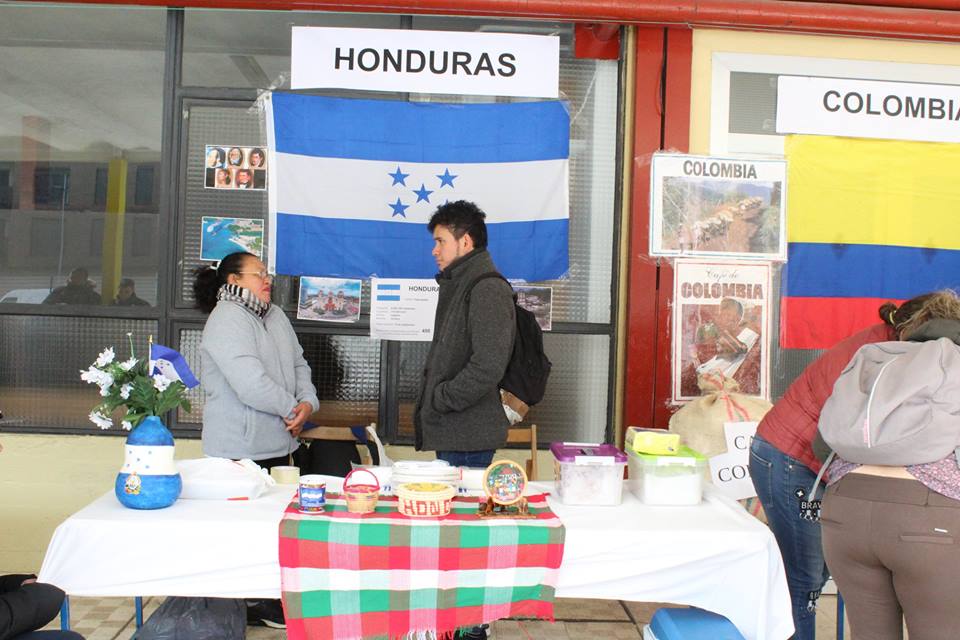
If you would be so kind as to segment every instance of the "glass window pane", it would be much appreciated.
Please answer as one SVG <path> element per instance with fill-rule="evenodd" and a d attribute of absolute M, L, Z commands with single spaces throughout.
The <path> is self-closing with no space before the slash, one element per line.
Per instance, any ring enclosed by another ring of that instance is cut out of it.
<path fill-rule="evenodd" d="M 24 427 L 88 429 L 96 433 L 101 433 L 86 417 L 101 399 L 97 387 L 80 381 L 80 371 L 89 367 L 105 347 L 113 346 L 118 355 L 127 358 L 129 351 L 127 332 L 131 333 L 138 354 L 142 356 L 146 352 L 149 336 L 159 334 L 157 321 L 47 316 L 26 316 L 0 315 L 0 408 L 4 415 L 0 427 Z"/>
<path fill-rule="evenodd" d="M 593 442 L 605 442 L 608 408 L 608 390 L 610 338 L 605 335 L 586 335 L 545 333 L 544 348 L 553 365 L 544 400 L 530 410 L 524 422 L 538 425 L 538 437 L 542 443 L 563 440 Z M 413 442 L 413 413 L 419 394 L 423 370 L 430 344 L 425 342 L 403 342 L 400 351 L 399 400 L 399 436 L 404 442 Z"/>
<path fill-rule="evenodd" d="M 259 11 L 255 12 L 193 9 L 186 9 L 185 21 L 183 72 L 183 84 L 188 86 L 289 89 L 290 83 L 291 27 L 296 26 L 314 26 L 380 28 L 400 28 L 400 16 L 360 14 L 337 14 Z"/>
<path fill-rule="evenodd" d="M 572 25 L 505 20 L 423 17 L 413 17 L 414 29 L 555 34 L 561 38 L 560 96 L 569 102 L 571 120 L 570 195 L 570 278 L 547 283 L 554 287 L 554 322 L 584 322 L 608 324 L 611 320 L 611 284 L 613 261 L 616 178 L 618 74 L 618 61 L 574 59 L 572 52 L 573 32 Z M 186 15 L 184 71 L 184 84 L 264 88 L 272 84 L 281 88 L 289 86 L 290 25 L 399 28 L 398 17 L 331 14 L 252 13 L 187 9 Z M 198 139 L 197 107 L 188 122 L 191 130 L 190 161 L 202 160 L 203 144 L 232 144 L 229 140 Z M 425 101 L 486 102 L 511 99 L 490 97 L 414 94 L 409 99 Z M 214 129 L 247 120 L 246 114 L 203 121 L 202 125 Z M 265 69 L 271 64 L 277 68 L 271 73 Z M 398 94 L 386 94 L 402 100 Z"/>
<path fill-rule="evenodd" d="M 140 188 L 148 175 L 159 176 L 166 10 L 159 9 L 0 5 L 0 57 L 4 59 L 5 81 L 0 84 L 0 140 L 4 141 L 4 162 L 0 164 L 0 257 L 0 302 L 41 303 L 57 288 L 65 287 L 52 299 L 67 304 L 111 304 L 122 277 L 134 278 L 137 295 L 155 305 L 159 249 L 154 242 L 149 252 L 134 257 L 130 249 L 133 229 L 146 229 L 154 239 L 158 231 L 157 185 L 151 180 L 147 193 Z"/>
<path fill-rule="evenodd" d="M 481 19 L 413 16 L 414 29 L 517 33 L 560 36 L 560 98 L 567 101 L 571 119 L 569 181 L 570 218 L 569 257 L 569 279 L 545 282 L 553 288 L 553 322 L 582 322 L 607 324 L 611 322 L 611 283 L 613 263 L 616 178 L 618 80 L 618 61 L 579 59 L 573 57 L 573 28 L 570 24 Z M 417 95 L 420 100 L 458 102 L 522 101 L 526 99 L 449 95 Z"/>
<path fill-rule="evenodd" d="M 380 341 L 361 336 L 339 336 L 324 334 L 302 334 L 298 335 L 305 357 L 310 366 L 321 407 L 318 416 L 325 426 L 350 426 L 378 421 L 380 394 Z M 203 329 L 185 329 L 180 332 L 180 350 L 198 376 L 201 370 L 200 342 Z M 204 397 L 201 386 L 187 392 L 192 405 L 189 413 L 179 410 L 178 419 L 180 426 L 201 425 Z"/>
<path fill-rule="evenodd" d="M 222 217 L 231 212 L 231 217 L 259 219 L 264 222 L 264 247 L 269 247 L 270 237 L 265 225 L 268 215 L 266 191 L 260 191 L 205 188 L 205 146 L 210 145 L 235 145 L 266 148 L 266 140 L 260 115 L 247 102 L 233 107 L 198 105 L 188 105 L 186 109 L 189 115 L 184 121 L 188 129 L 187 140 L 188 149 L 186 170 L 182 236 L 179 246 L 181 254 L 178 298 L 182 306 L 193 306 L 192 284 L 196 267 L 212 263 L 202 259 L 201 230 L 205 218 Z M 273 282 L 273 302 L 295 317 L 299 293 L 299 277 L 280 275 Z M 361 314 L 369 313 L 369 280 L 364 280 L 361 287 Z"/>
<path fill-rule="evenodd" d="M 728 131 L 732 133 L 765 135 L 776 135 L 776 110 L 778 74 L 743 72 L 731 72 L 729 93 L 730 97 Z"/>
<path fill-rule="evenodd" d="M 181 304 L 192 307 L 193 298 L 192 287 L 195 267 L 213 262 L 201 260 L 201 230 L 206 216 L 208 226 L 211 219 L 223 217 L 257 219 L 264 225 L 264 247 L 270 243 L 266 227 L 267 213 L 267 190 L 218 189 L 205 187 L 205 146 L 210 145 L 266 148 L 266 141 L 259 114 L 248 103 L 232 106 L 216 106 L 187 105 L 184 125 L 188 127 L 187 142 L 188 148 L 185 181 L 185 205 L 181 214 L 182 237 L 179 244 L 181 276 L 179 291 Z M 230 247 L 229 252 L 243 250 L 240 246 Z M 207 247 L 208 255 L 212 247 Z"/>

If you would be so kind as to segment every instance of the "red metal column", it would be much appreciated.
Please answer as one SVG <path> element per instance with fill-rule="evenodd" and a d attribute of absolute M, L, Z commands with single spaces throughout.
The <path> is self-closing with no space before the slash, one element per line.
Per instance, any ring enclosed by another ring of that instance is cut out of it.
<path fill-rule="evenodd" d="M 663 137 L 663 149 L 667 151 L 688 152 L 689 146 L 692 46 L 693 30 L 678 27 L 666 29 L 666 59 Z M 673 296 L 673 272 L 672 263 L 669 259 L 661 258 L 658 274 L 658 286 L 656 303 L 658 331 L 655 335 L 657 343 L 653 426 L 666 427 L 670 417 L 677 407 L 670 404 L 671 394 L 671 370 L 672 352 L 671 347 Z"/>
<path fill-rule="evenodd" d="M 636 31 L 635 103 L 632 167 L 632 192 L 629 251 L 627 266 L 628 273 L 627 316 L 626 351 L 623 425 L 650 426 L 654 420 L 655 366 L 657 351 L 657 312 L 656 308 L 657 264 L 648 257 L 649 235 L 649 214 L 650 158 L 652 153 L 660 149 L 662 130 L 662 104 L 661 83 L 664 61 L 664 28 L 640 27 Z"/>

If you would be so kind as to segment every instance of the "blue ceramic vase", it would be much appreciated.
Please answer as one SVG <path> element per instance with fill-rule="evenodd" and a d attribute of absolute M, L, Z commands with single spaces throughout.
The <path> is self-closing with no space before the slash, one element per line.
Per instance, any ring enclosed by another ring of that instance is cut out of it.
<path fill-rule="evenodd" d="M 133 429 L 126 440 L 124 465 L 117 477 L 115 485 L 115 493 L 120 503 L 129 508 L 138 509 L 158 509 L 168 507 L 174 503 L 180 494 L 182 487 L 182 481 L 174 461 L 174 441 L 171 433 L 157 417 L 149 416 Z"/>

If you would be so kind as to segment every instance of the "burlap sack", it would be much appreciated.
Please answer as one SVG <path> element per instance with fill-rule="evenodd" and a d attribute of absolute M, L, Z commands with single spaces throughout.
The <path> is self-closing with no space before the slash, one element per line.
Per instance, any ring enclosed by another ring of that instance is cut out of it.
<path fill-rule="evenodd" d="M 669 422 L 669 431 L 680 434 L 682 442 L 708 458 L 726 452 L 723 424 L 727 422 L 759 421 L 773 405 L 764 399 L 739 393 L 739 386 L 736 381 L 715 371 L 698 376 L 698 383 L 702 396 L 689 402 L 672 416 Z M 759 500 L 755 497 L 740 501 L 750 513 L 765 522 Z"/>

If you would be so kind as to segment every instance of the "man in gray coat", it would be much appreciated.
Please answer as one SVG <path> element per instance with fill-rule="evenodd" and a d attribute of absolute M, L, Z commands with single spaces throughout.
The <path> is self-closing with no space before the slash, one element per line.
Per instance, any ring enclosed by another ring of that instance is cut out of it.
<path fill-rule="evenodd" d="M 471 202 L 459 201 L 440 206 L 428 222 L 428 229 L 434 240 L 433 256 L 440 270 L 436 278 L 439 288 L 433 338 L 424 369 L 421 391 L 414 414 L 417 450 L 436 450 L 438 458 L 457 466 L 485 467 L 490 464 L 496 449 L 505 445 L 509 422 L 502 405 L 498 386 L 511 356 L 516 327 L 512 288 L 500 277 L 477 278 L 486 273 L 498 273 L 487 250 L 487 235 L 484 212 Z"/>

